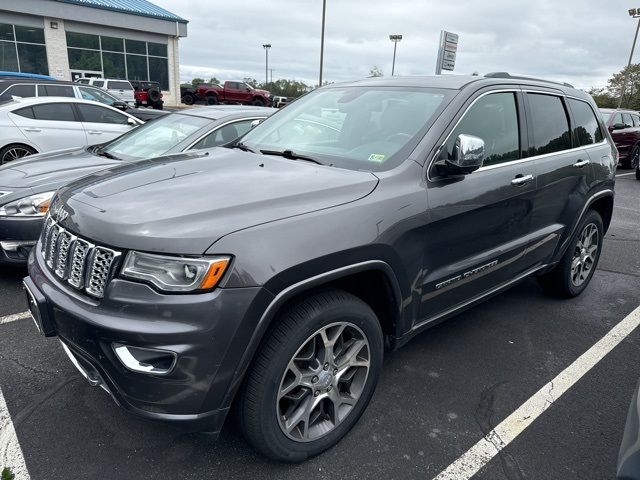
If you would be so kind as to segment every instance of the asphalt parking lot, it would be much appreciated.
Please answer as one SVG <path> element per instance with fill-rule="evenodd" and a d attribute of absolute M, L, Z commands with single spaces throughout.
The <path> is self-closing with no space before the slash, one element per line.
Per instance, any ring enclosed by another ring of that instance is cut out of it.
<path fill-rule="evenodd" d="M 102 390 L 90 387 L 68 360 L 57 340 L 40 337 L 30 319 L 9 317 L 26 309 L 21 286 L 24 270 L 0 271 L 0 321 L 0 366 L 0 388 L 10 414 L 31 479 L 74 479 L 97 478 L 132 479 L 238 479 L 242 478 L 427 479 L 435 477 L 546 384 L 578 358 L 640 304 L 640 184 L 629 171 L 621 170 L 617 179 L 615 212 L 595 278 L 581 297 L 563 302 L 545 295 L 534 280 L 527 280 L 509 291 L 421 335 L 400 350 L 387 355 L 382 377 L 373 401 L 356 427 L 337 447 L 308 462 L 295 466 L 272 463 L 253 453 L 230 420 L 216 444 L 201 434 L 184 434 L 162 424 L 140 420 L 120 410 Z M 480 469 L 475 479 L 614 479 L 617 453 L 631 396 L 640 376 L 640 328 L 629 335 L 538 417 L 525 431 Z"/>

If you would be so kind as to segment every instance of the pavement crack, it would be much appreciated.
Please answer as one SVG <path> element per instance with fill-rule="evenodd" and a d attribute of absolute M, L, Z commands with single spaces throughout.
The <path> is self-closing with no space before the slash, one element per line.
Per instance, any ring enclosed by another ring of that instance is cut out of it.
<path fill-rule="evenodd" d="M 25 364 L 13 358 L 8 357 L 4 355 L 0 354 L 0 359 L 5 360 L 11 362 L 15 364 L 21 368 L 35 373 L 47 375 L 55 375 L 58 373 L 52 371 L 42 370 Z"/>
<path fill-rule="evenodd" d="M 631 273 L 629 272 L 625 272 L 598 267 L 597 270 L 609 273 L 613 273 L 638 278 L 640 278 L 640 274 Z"/>

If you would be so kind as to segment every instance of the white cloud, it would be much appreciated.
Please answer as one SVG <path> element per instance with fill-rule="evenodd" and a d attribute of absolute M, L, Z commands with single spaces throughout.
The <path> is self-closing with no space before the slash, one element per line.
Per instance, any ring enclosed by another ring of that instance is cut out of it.
<path fill-rule="evenodd" d="M 440 29 L 447 29 L 460 35 L 459 53 L 456 62 L 456 73 L 507 71 L 565 81 L 582 88 L 604 85 L 608 77 L 626 64 L 636 24 L 627 14 L 628 3 L 621 0 L 539 0 L 527 2 L 508 0 L 481 1 L 461 0 L 445 3 L 440 0 L 410 0 L 389 2 L 357 0 L 327 0 L 327 17 L 324 78 L 332 82 L 366 77 L 372 66 L 377 65 L 388 75 L 391 71 L 393 47 L 387 35 L 400 32 L 404 37 L 398 48 L 395 73 L 409 75 L 433 75 Z M 252 77 L 263 81 L 265 73 L 264 43 L 272 43 L 268 62 L 275 78 L 293 78 L 312 83 L 317 82 L 319 65 L 321 0 L 285 0 L 226 2 L 208 2 L 200 0 L 151 0 L 163 7 L 189 20 L 188 37 L 181 40 L 181 76 L 184 81 L 197 76 L 215 76 L 220 79 Z"/>

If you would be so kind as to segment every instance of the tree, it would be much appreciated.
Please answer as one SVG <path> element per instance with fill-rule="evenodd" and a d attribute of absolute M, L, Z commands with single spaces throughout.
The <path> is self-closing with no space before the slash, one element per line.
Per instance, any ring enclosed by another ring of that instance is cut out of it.
<path fill-rule="evenodd" d="M 369 72 L 369 77 L 380 77 L 384 76 L 383 71 L 377 66 L 373 66 Z"/>
<path fill-rule="evenodd" d="M 208 83 L 214 85 L 220 85 L 221 82 L 215 77 L 211 77 Z"/>
<path fill-rule="evenodd" d="M 618 100 L 610 93 L 604 88 L 591 88 L 588 92 L 593 98 L 599 108 L 616 108 Z"/>
<path fill-rule="evenodd" d="M 640 64 L 632 64 L 617 73 L 616 73 L 608 80 L 607 91 L 611 96 L 617 100 L 622 96 L 622 107 L 638 110 L 640 109 Z M 617 103 L 613 106 L 618 106 Z"/>
<path fill-rule="evenodd" d="M 205 79 L 196 77 L 198 78 L 196 78 L 192 79 L 191 83 L 193 87 L 195 87 L 200 84 L 205 83 Z"/>
<path fill-rule="evenodd" d="M 256 79 L 249 77 L 244 77 L 243 80 L 245 83 L 253 87 L 254 88 L 258 88 L 258 82 Z"/>

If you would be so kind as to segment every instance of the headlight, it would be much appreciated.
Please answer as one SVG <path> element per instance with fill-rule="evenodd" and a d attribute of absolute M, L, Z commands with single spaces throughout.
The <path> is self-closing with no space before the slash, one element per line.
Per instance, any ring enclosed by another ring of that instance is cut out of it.
<path fill-rule="evenodd" d="M 219 283 L 230 262 L 230 257 L 193 258 L 177 257 L 149 254 L 132 251 L 126 257 L 121 273 L 123 277 L 152 284 L 160 290 L 167 292 L 187 292 L 211 290 Z"/>
<path fill-rule="evenodd" d="M 55 193 L 55 191 L 51 191 L 22 198 L 7 204 L 0 206 L 0 216 L 19 217 L 42 217 L 48 212 L 52 197 Z"/>

